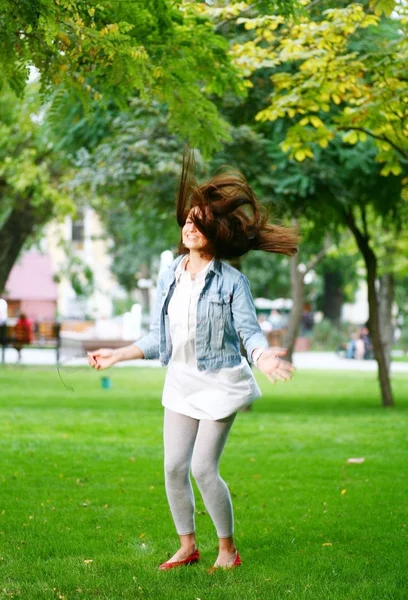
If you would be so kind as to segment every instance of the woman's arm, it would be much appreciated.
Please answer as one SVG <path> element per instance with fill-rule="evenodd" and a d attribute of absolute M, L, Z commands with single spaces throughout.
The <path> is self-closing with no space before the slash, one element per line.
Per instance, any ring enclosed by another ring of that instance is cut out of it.
<path fill-rule="evenodd" d="M 166 270 L 158 280 L 155 304 L 151 321 L 149 332 L 140 339 L 135 342 L 135 347 L 143 353 L 142 357 L 148 360 L 159 358 L 160 330 L 160 323 L 161 313 L 164 297 L 166 291 L 166 282 L 168 279 L 168 271 Z"/>
<path fill-rule="evenodd" d="M 274 384 L 276 380 L 285 381 L 290 379 L 295 368 L 290 363 L 279 358 L 285 355 L 288 350 L 281 348 L 268 348 L 268 343 L 261 329 L 257 320 L 255 307 L 251 293 L 248 279 L 242 274 L 236 291 L 232 300 L 232 310 L 235 326 L 242 340 L 247 353 L 248 359 L 252 362 L 256 361 L 256 365 L 268 378 Z"/>
<path fill-rule="evenodd" d="M 96 369 L 105 369 L 120 361 L 139 359 L 154 359 L 159 357 L 159 344 L 160 322 L 161 311 L 163 299 L 163 294 L 165 290 L 163 275 L 158 281 L 155 306 L 149 332 L 135 343 L 117 349 L 101 348 L 93 352 L 88 352 L 88 363 Z"/>
<path fill-rule="evenodd" d="M 253 354 L 256 349 L 264 349 L 268 348 L 268 343 L 261 329 L 257 319 L 255 307 L 250 289 L 249 281 L 242 273 L 239 282 L 232 298 L 231 307 L 234 325 L 242 340 L 249 360 L 253 363 Z"/>
<path fill-rule="evenodd" d="M 105 369 L 120 361 L 132 360 L 144 358 L 144 353 L 139 347 L 133 344 L 127 346 L 115 349 L 101 348 L 93 352 L 88 352 L 88 363 L 97 370 Z"/>

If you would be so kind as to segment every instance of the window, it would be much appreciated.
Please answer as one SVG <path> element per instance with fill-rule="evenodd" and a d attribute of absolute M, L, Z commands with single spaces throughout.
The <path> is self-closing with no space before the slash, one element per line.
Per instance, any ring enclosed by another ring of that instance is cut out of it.
<path fill-rule="evenodd" d="M 76 219 L 72 220 L 71 238 L 73 242 L 77 242 L 82 243 L 84 242 L 84 214 L 82 211 L 78 211 Z"/>

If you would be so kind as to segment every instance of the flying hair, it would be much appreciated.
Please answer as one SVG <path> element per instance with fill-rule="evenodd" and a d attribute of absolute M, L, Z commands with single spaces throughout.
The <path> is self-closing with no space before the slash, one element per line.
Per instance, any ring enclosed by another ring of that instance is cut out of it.
<path fill-rule="evenodd" d="M 294 256 L 298 252 L 299 235 L 297 229 L 269 223 L 269 212 L 260 204 L 241 171 L 229 168 L 217 173 L 205 183 L 198 185 L 195 178 L 195 164 L 193 151 L 186 147 L 183 157 L 182 170 L 177 199 L 177 222 L 182 229 L 189 215 L 196 228 L 206 237 L 206 243 L 201 250 L 202 255 L 222 259 L 231 259 L 242 256 L 252 250 L 257 250 Z M 187 252 L 180 241 L 179 253 Z"/>

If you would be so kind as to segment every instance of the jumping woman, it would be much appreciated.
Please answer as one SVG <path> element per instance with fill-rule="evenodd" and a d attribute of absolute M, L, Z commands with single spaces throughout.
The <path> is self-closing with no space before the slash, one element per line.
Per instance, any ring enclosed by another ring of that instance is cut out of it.
<path fill-rule="evenodd" d="M 270 348 L 259 326 L 248 280 L 242 273 L 222 260 L 243 256 L 253 249 L 290 255 L 297 252 L 298 235 L 294 229 L 269 224 L 253 192 L 241 173 L 234 171 L 219 173 L 202 186 L 195 183 L 192 153 L 185 152 L 177 202 L 177 220 L 181 230 L 180 254 L 159 279 L 156 302 L 149 332 L 134 344 L 114 350 L 103 348 L 88 355 L 89 364 L 96 369 L 104 369 L 122 360 L 160 358 L 162 364 L 168 366 L 163 392 L 164 422 L 165 486 L 171 512 L 180 541 L 180 548 L 169 560 L 160 565 L 159 569 L 165 570 L 197 562 L 200 557 L 196 542 L 193 492 L 190 479 L 190 471 L 195 479 L 218 535 L 219 553 L 212 569 L 232 568 L 242 564 L 233 538 L 234 528 L 231 498 L 227 485 L 220 476 L 218 467 L 221 455 L 238 411 L 253 402 L 261 393 L 246 359 L 241 356 L 240 339 L 243 343 L 249 361 L 255 364 L 272 382 L 290 380 L 294 367 L 281 358 L 287 352 L 280 348 Z"/>

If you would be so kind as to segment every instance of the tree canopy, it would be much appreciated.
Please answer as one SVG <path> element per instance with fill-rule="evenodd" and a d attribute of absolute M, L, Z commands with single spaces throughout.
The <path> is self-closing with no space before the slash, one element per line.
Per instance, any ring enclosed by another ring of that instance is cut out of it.
<path fill-rule="evenodd" d="M 67 93 L 71 100 L 78 99 L 89 108 L 93 99 L 104 105 L 113 102 L 125 107 L 129 98 L 137 94 L 146 99 L 156 98 L 165 103 L 170 115 L 170 127 L 207 152 L 211 152 L 223 139 L 228 138 L 228 126 L 219 116 L 210 96 L 224 94 L 228 89 L 240 94 L 240 79 L 228 56 L 228 45 L 224 38 L 215 32 L 208 20 L 197 12 L 194 3 L 174 3 L 164 0 L 148 0 L 144 2 L 119 2 L 115 0 L 88 1 L 76 0 L 24 0 L 20 2 L 5 0 L 0 7 L 0 86 L 9 85 L 18 95 L 22 96 L 32 66 L 40 71 L 42 95 L 53 99 L 51 113 L 58 119 Z"/>
<path fill-rule="evenodd" d="M 384 19 L 366 10 L 362 4 L 351 3 L 344 7 L 326 9 L 318 19 L 306 14 L 286 22 L 281 15 L 260 15 L 237 18 L 237 23 L 253 33 L 252 38 L 242 44 L 233 44 L 232 53 L 236 63 L 248 77 L 261 68 L 271 69 L 269 77 L 272 92 L 267 104 L 256 116 L 257 121 L 291 120 L 281 149 L 300 161 L 314 157 L 314 143 L 325 148 L 336 135 L 349 144 L 364 142 L 369 135 L 377 146 L 376 160 L 383 164 L 382 175 L 399 174 L 408 166 L 408 82 L 406 76 L 408 60 L 408 14 L 403 6 L 393 19 Z M 249 78 L 247 85 L 254 85 Z"/>

